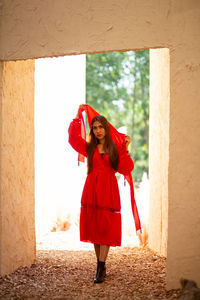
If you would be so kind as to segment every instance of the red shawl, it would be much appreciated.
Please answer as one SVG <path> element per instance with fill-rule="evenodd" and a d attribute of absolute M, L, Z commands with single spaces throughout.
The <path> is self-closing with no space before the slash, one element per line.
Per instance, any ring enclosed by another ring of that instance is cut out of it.
<path fill-rule="evenodd" d="M 141 225 L 139 216 L 135 200 L 134 193 L 134 189 L 132 177 L 131 172 L 129 174 L 125 176 L 130 186 L 131 202 L 132 209 L 133 215 L 135 222 L 136 231 L 141 230 Z M 84 119 L 82 113 L 84 109 L 87 115 L 89 125 L 91 128 L 91 123 L 94 117 L 95 117 L 99 115 L 93 108 L 86 104 L 85 104 L 83 109 L 79 109 L 78 113 L 81 120 L 81 134 L 82 138 L 86 139 L 86 135 Z M 110 128 L 111 136 L 113 140 L 116 145 L 122 145 L 125 141 L 125 134 L 119 133 L 109 122 Z M 80 161 L 84 162 L 84 156 L 79 153 L 78 157 L 78 161 Z"/>

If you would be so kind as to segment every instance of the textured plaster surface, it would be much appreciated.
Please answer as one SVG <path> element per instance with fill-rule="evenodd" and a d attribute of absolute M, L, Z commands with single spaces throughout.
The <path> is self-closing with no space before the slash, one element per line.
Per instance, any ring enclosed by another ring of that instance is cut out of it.
<path fill-rule="evenodd" d="M 34 210 L 34 125 L 33 121 L 34 89 L 34 61 L 30 60 L 28 61 L 8 62 L 2 63 L 2 81 L 3 87 L 1 97 L 1 159 L 0 180 L 1 184 L 0 195 L 1 199 L 0 232 L 0 262 L 1 274 L 10 273 L 18 267 L 32 263 L 35 257 Z"/>
<path fill-rule="evenodd" d="M 2 121 L 2 91 L 3 85 L 2 81 L 3 67 L 3 62 L 0 62 L 0 117 L 1 123 Z M 1 234 L 2 230 L 1 221 L 0 224 L 0 252 L 2 248 L 3 247 L 1 239 Z M 2 165 L 1 161 L 2 153 L 2 148 L 0 145 L 0 175 L 1 173 Z M 2 215 L 1 202 L 2 198 L 1 197 L 1 192 L 0 194 L 0 220 L 2 219 Z M 1 124 L 0 127 L 0 141 L 2 140 L 2 122 Z M 1 190 L 2 185 L 1 183 L 1 179 L 0 181 L 0 192 Z M 0 260 L 1 258 L 1 251 L 0 253 Z M 1 273 L 1 268 L 0 271 Z"/>
<path fill-rule="evenodd" d="M 152 178 L 154 185 L 151 189 L 151 214 L 150 219 L 155 221 L 149 229 L 155 234 L 155 238 L 150 236 L 150 244 L 159 252 L 165 254 L 167 250 L 167 288 L 173 288 L 179 286 L 179 278 L 183 276 L 194 279 L 199 283 L 200 278 L 197 272 L 200 267 L 200 249 L 199 245 L 200 227 L 199 175 L 200 131 L 199 119 L 200 111 L 200 86 L 199 82 L 200 74 L 200 1 L 196 0 L 132 0 L 104 0 L 100 1 L 94 0 L 83 1 L 79 0 L 62 0 L 58 1 L 50 0 L 39 1 L 13 0 L 2 0 L 0 4 L 1 23 L 0 34 L 0 60 L 14 60 L 71 54 L 105 52 L 105 51 L 153 48 L 168 48 L 170 55 L 170 65 L 169 69 L 165 66 L 163 52 L 155 52 L 151 58 L 160 58 L 161 67 L 164 63 L 167 73 L 163 75 L 163 71 L 159 66 L 159 62 L 155 62 L 155 68 L 153 72 L 157 81 L 151 91 L 156 99 L 151 98 L 151 102 L 158 104 L 158 120 L 150 121 L 150 127 L 154 130 L 150 135 L 155 143 L 150 142 L 150 153 L 155 152 L 150 159 L 150 168 L 156 178 Z M 7 181 L 4 179 L 1 189 L 7 192 L 6 200 L 11 199 Z M 170 72 L 170 88 L 169 93 L 165 92 L 168 87 L 168 72 Z M 150 109 L 154 113 L 156 118 L 156 108 Z M 20 182 L 12 181 L 18 187 Z M 14 162 L 11 170 L 14 175 Z M 7 221 L 13 216 L 8 214 Z M 166 87 L 163 81 L 166 75 Z M 161 144 L 157 150 L 159 139 Z M 10 147 L 15 148 L 10 141 Z M 154 71 L 159 70 L 157 76 Z M 156 227 L 159 226 L 160 233 Z M 30 205 L 30 210 L 34 207 Z M 154 240 L 159 238 L 159 242 Z M 4 149 L 2 144 L 1 151 Z"/>
<path fill-rule="evenodd" d="M 169 152 L 169 101 L 170 97 L 169 92 L 169 49 L 157 49 L 153 50 L 150 50 L 150 127 L 149 166 L 150 188 L 150 209 L 149 232 L 149 239 L 150 247 L 162 255 L 166 256 L 167 252 L 167 246 L 168 214 L 168 174 Z"/>
<path fill-rule="evenodd" d="M 156 46 L 163 47 L 169 35 L 168 22 L 163 22 L 163 20 L 170 20 L 170 1 L 163 1 L 162 4 L 158 1 L 152 0 L 145 1 L 137 0 L 132 1 L 128 0 L 105 0 L 101 1 L 97 0 L 84 1 L 80 0 L 61 0 L 57 1 L 53 0 L 37 0 L 33 1 L 19 0 L 2 0 L 3 5 L 2 10 L 3 18 L 0 41 L 0 59 L 6 60 L 52 56 L 93 52 L 98 52 L 116 50 L 125 50 L 135 48 L 148 48 Z M 158 26 L 163 35 L 157 33 Z"/>
<path fill-rule="evenodd" d="M 192 48 L 192 45 L 186 49 L 178 49 L 170 54 L 170 68 L 171 72 L 170 81 L 170 119 L 169 170 L 169 177 L 168 181 L 169 191 L 169 210 L 167 262 L 167 278 L 169 286 L 173 285 L 178 275 L 186 278 L 190 278 L 197 281 L 200 286 L 200 276 L 199 272 L 200 268 L 200 194 L 199 190 L 200 174 L 200 87 L 199 83 L 200 73 L 200 43 L 198 48 Z"/>

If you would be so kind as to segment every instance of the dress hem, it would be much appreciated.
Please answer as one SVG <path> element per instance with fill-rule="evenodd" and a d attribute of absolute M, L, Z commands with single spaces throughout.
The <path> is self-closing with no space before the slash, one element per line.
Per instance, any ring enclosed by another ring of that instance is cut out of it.
<path fill-rule="evenodd" d="M 86 242 L 99 245 L 106 245 L 114 247 L 120 247 L 121 245 L 121 243 L 117 244 L 107 243 L 103 242 L 105 243 L 98 241 L 93 241 L 85 239 L 80 239 L 81 242 Z"/>

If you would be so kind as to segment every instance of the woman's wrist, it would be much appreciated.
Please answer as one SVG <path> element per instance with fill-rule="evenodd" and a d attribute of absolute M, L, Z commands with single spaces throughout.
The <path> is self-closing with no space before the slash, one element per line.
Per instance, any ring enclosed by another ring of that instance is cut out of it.
<path fill-rule="evenodd" d="M 80 123 L 80 119 L 76 117 L 73 119 L 73 122 L 78 123 Z"/>
<path fill-rule="evenodd" d="M 78 112 L 75 118 L 75 119 L 79 119 L 80 118 Z"/>

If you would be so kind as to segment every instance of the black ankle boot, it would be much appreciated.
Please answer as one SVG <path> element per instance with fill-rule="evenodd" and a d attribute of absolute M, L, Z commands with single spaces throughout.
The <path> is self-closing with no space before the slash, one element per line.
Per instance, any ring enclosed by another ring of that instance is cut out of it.
<path fill-rule="evenodd" d="M 98 260 L 98 264 L 96 277 L 94 281 L 94 283 L 101 283 L 103 282 L 106 275 L 106 271 L 105 262 L 99 261 Z"/>
<path fill-rule="evenodd" d="M 97 258 L 97 263 L 96 274 L 96 278 L 97 276 L 99 265 L 99 258 Z"/>

